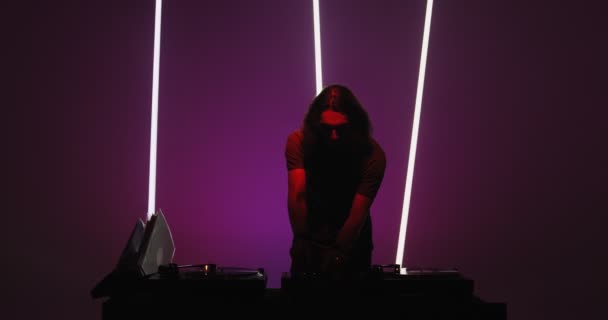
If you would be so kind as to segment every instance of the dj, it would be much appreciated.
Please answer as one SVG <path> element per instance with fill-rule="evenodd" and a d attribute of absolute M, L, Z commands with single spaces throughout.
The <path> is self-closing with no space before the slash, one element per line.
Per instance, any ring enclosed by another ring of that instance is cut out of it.
<path fill-rule="evenodd" d="M 305 272 L 361 272 L 370 269 L 373 246 L 370 209 L 383 180 L 386 164 L 384 151 L 371 135 L 372 128 L 368 114 L 351 91 L 343 85 L 330 85 L 318 94 L 312 102 L 306 115 L 301 128 L 291 133 L 287 140 L 285 151 L 288 173 L 288 208 L 293 237 L 292 245 L 290 251 L 292 273 Z"/>

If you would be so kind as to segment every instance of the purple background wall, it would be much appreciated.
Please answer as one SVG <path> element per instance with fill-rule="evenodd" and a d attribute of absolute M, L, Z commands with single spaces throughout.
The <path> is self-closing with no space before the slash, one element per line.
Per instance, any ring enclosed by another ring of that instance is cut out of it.
<path fill-rule="evenodd" d="M 508 303 L 510 319 L 591 317 L 601 309 L 606 280 L 605 226 L 606 202 L 606 99 L 600 95 L 606 72 L 605 23 L 601 19 L 601 5 L 508 2 L 466 1 L 436 1 L 434 13 L 405 262 L 405 266 L 456 267 L 475 280 L 477 293 L 484 299 Z M 24 3 L 1 10 L 5 86 L 3 140 L 6 169 L 2 178 L 8 206 L 1 238 L 4 244 L 2 314 L 32 319 L 51 314 L 65 318 L 100 318 L 100 302 L 89 299 L 89 290 L 113 267 L 135 220 L 146 215 L 154 1 L 112 1 L 100 3 Z M 283 149 L 287 134 L 298 126 L 315 91 L 311 1 L 274 1 L 255 7 L 251 1 L 164 1 L 162 39 L 157 205 L 165 211 L 176 239 L 176 263 L 214 262 L 223 265 L 267 268 L 271 287 L 278 287 L 280 274 L 288 269 L 289 226 L 286 211 L 286 178 Z M 373 209 L 375 221 L 375 263 L 393 263 L 404 184 L 423 23 L 424 1 L 321 1 L 324 83 L 341 82 L 351 87 L 366 106 L 375 125 L 375 135 L 389 156 L 385 181 Z"/>

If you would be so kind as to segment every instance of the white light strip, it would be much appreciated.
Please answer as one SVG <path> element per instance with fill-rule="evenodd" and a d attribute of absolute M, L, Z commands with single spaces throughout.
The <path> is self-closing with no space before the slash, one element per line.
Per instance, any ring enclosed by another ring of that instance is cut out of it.
<path fill-rule="evenodd" d="M 150 157 L 149 180 L 148 208 L 147 219 L 149 220 L 155 210 L 156 178 L 157 135 L 158 111 L 159 74 L 159 68 L 161 24 L 162 0 L 156 0 L 155 17 L 154 44 L 153 70 L 152 91 L 151 129 L 150 146 Z"/>
<path fill-rule="evenodd" d="M 423 39 L 421 56 L 417 91 L 416 95 L 415 108 L 408 163 L 405 190 L 403 202 L 401 222 L 398 241 L 398 245 L 396 259 L 396 264 L 403 264 L 404 251 L 407 225 L 410 206 L 410 202 L 414 169 L 420 118 L 423 92 L 426 66 L 428 47 L 431 20 L 433 4 L 433 0 L 427 0 L 427 5 L 426 12 L 423 35 Z M 405 272 L 406 268 L 401 268 L 402 272 Z"/>
<path fill-rule="evenodd" d="M 316 84 L 316 93 L 319 94 L 322 89 L 322 73 L 321 50 L 320 25 L 319 4 L 319 0 L 313 0 L 313 8 L 314 30 L 315 57 Z"/>

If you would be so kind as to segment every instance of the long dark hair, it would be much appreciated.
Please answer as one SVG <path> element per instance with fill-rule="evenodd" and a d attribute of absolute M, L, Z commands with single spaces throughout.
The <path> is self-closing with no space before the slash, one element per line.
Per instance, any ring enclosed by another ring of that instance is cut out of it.
<path fill-rule="evenodd" d="M 303 122 L 302 130 L 303 134 L 303 143 L 305 162 L 315 156 L 316 152 L 319 148 L 323 141 L 323 131 L 321 123 L 321 115 L 323 111 L 330 109 L 343 114 L 348 118 L 348 129 L 350 133 L 349 148 L 349 152 L 356 158 L 367 155 L 371 150 L 371 139 L 372 127 L 370 119 L 366 111 L 350 89 L 343 85 L 335 84 L 326 87 L 315 97 L 310 105 Z"/>

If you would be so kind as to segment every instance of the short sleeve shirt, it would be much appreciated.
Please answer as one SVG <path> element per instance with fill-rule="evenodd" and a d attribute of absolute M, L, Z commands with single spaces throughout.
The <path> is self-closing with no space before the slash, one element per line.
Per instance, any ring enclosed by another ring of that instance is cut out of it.
<path fill-rule="evenodd" d="M 370 154 L 364 159 L 361 171 L 354 182 L 356 185 L 349 186 L 352 190 L 373 200 L 376 196 L 381 185 L 383 179 L 386 166 L 386 160 L 384 151 L 376 141 L 372 138 L 371 143 L 372 149 Z M 285 154 L 287 170 L 302 169 L 306 170 L 303 151 L 303 134 L 301 130 L 295 130 L 288 137 L 285 149 Z M 316 211 L 323 211 L 321 212 L 311 212 L 313 219 L 316 215 L 322 215 L 326 216 L 330 214 L 338 216 L 338 220 L 335 224 L 339 224 L 343 223 L 352 203 L 355 194 L 351 194 L 347 200 L 338 205 L 339 209 L 335 210 L 336 207 L 332 207 L 324 204 L 320 205 L 309 204 L 308 209 L 314 211 L 314 208 L 320 208 Z M 361 236 L 371 245 L 371 217 L 363 228 Z M 310 198 L 317 197 L 321 197 L 325 203 L 330 197 L 322 195 L 318 196 L 319 190 L 307 190 L 307 199 L 310 203 Z M 307 169 L 307 179 L 310 172 Z M 307 188 L 310 187 L 307 180 Z M 340 227 L 334 225 L 334 229 Z M 336 213 L 336 211 L 341 211 L 341 213 Z"/>
<path fill-rule="evenodd" d="M 384 151 L 376 141 L 372 138 L 372 151 L 363 168 L 363 172 L 361 180 L 357 188 L 357 192 L 371 199 L 375 198 L 382 182 L 386 166 L 386 160 Z M 301 130 L 296 130 L 289 135 L 286 146 L 285 154 L 287 165 L 287 169 L 290 170 L 298 168 L 305 169 L 304 164 L 304 158 L 302 145 L 303 135 Z"/>

